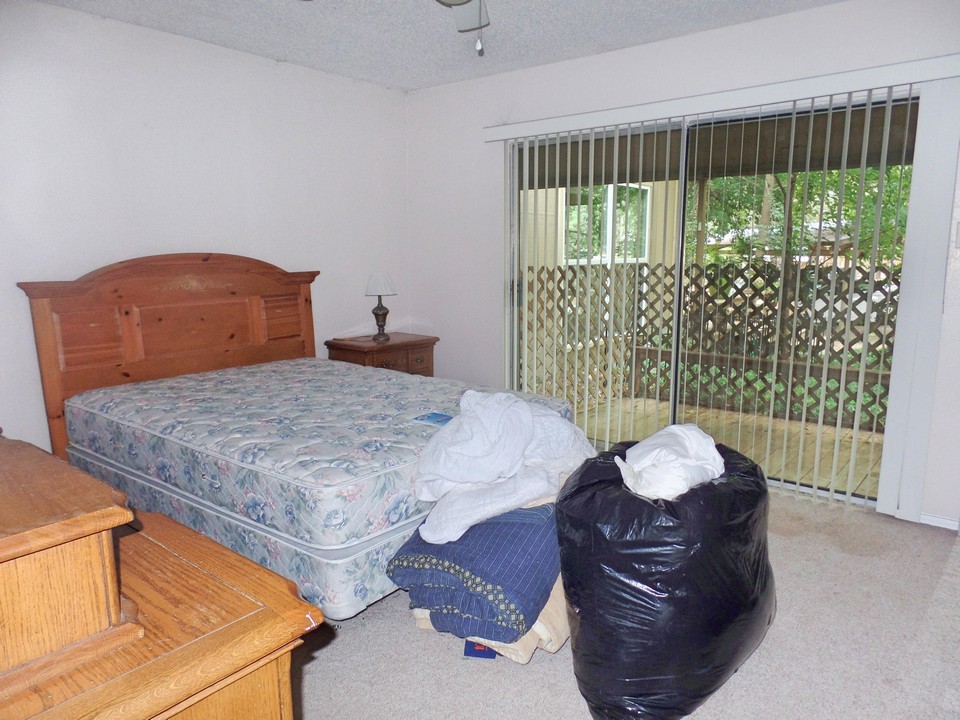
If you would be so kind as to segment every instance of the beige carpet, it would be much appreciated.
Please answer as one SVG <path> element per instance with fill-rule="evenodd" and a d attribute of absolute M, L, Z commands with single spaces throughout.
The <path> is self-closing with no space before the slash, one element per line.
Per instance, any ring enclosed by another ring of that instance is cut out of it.
<path fill-rule="evenodd" d="M 696 720 L 957 720 L 960 716 L 960 546 L 955 532 L 896 520 L 869 511 L 828 502 L 772 496 L 769 534 L 771 559 L 777 584 L 778 614 L 763 643 L 734 676 L 692 716 Z M 589 712 L 576 687 L 569 642 L 555 656 L 539 650 L 527 666 L 504 660 L 464 659 L 462 639 L 416 629 L 403 592 L 397 592 L 348 621 L 319 628 L 295 654 L 293 672 L 296 717 L 301 720 L 340 719 L 444 720 L 486 718 L 589 720 Z"/>

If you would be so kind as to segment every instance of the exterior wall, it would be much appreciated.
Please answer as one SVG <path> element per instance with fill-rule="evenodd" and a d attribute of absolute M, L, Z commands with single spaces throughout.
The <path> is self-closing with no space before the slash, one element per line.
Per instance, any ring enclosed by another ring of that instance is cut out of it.
<path fill-rule="evenodd" d="M 650 228 L 647 262 L 652 265 L 659 264 L 673 265 L 676 260 L 676 242 L 679 235 L 678 221 L 679 209 L 679 180 L 651 183 L 650 204 Z"/>

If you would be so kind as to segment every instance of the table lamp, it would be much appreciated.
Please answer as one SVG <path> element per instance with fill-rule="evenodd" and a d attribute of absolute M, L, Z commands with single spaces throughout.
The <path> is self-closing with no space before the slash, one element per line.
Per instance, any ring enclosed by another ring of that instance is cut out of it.
<path fill-rule="evenodd" d="M 389 274 L 385 272 L 373 272 L 369 277 L 365 293 L 366 296 L 377 296 L 378 300 L 377 304 L 372 311 L 376 321 L 378 332 L 371 337 L 374 342 L 385 342 L 389 340 L 389 335 L 384 331 L 388 312 L 388 308 L 383 305 L 381 296 L 392 296 L 397 294 Z"/>

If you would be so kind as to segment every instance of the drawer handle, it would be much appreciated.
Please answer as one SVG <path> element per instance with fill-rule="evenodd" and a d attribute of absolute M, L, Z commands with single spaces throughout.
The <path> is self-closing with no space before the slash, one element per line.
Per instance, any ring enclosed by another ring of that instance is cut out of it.
<path fill-rule="evenodd" d="M 393 368 L 395 364 L 396 363 L 392 360 L 385 360 L 381 362 L 381 367 L 386 368 Z"/>
<path fill-rule="evenodd" d="M 419 354 L 415 356 L 414 361 L 416 364 L 420 365 L 424 364 L 426 359 L 424 354 Z"/>

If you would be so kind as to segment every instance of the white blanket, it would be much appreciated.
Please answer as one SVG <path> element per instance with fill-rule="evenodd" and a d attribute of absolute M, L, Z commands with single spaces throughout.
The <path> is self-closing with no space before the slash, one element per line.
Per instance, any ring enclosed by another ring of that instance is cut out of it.
<path fill-rule="evenodd" d="M 615 461 L 620 469 L 625 485 L 634 493 L 648 498 L 672 500 L 695 486 L 721 476 L 724 470 L 724 464 L 712 438 L 695 424 L 670 425 L 627 449 L 625 461 L 615 456 Z"/>
<path fill-rule="evenodd" d="M 561 480 L 596 452 L 582 430 L 550 409 L 523 400 L 509 393 L 486 393 L 468 390 L 461 399 L 461 413 L 439 430 L 428 442 L 421 456 L 415 481 L 415 492 L 419 499 L 436 503 L 420 529 L 421 536 L 428 542 L 441 543 L 456 540 L 474 524 L 558 493 Z"/>

